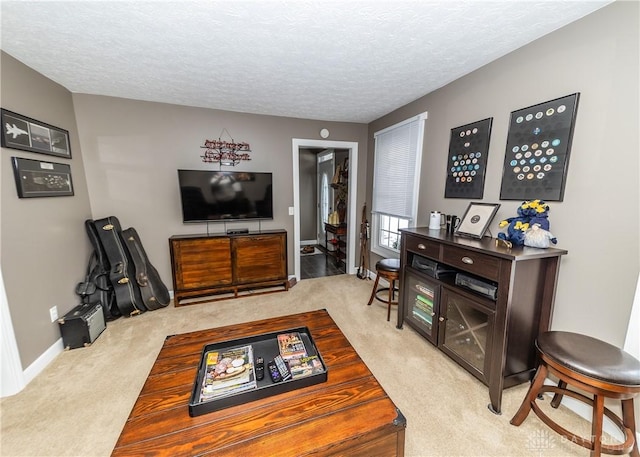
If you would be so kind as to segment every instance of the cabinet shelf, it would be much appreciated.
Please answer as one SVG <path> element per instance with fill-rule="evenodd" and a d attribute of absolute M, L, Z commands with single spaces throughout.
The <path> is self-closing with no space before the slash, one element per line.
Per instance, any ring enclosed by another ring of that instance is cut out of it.
<path fill-rule="evenodd" d="M 397 327 L 401 328 L 405 322 L 482 382 L 489 387 L 490 409 L 496 413 L 500 412 L 503 389 L 532 379 L 536 365 L 535 340 L 538 334 L 549 329 L 561 256 L 568 251 L 553 248 L 543 249 L 516 247 L 509 249 L 495 246 L 494 239 L 471 240 L 420 227 L 401 230 L 401 255 L 400 292 Z M 497 284 L 496 300 L 456 284 L 455 277 L 459 272 Z M 434 263 L 438 268 L 430 269 Z"/>
<path fill-rule="evenodd" d="M 330 257 L 335 259 L 336 264 L 346 267 L 346 244 L 347 227 L 346 223 L 338 224 L 339 225 L 325 223 L 325 237 L 326 253 L 327 259 Z"/>

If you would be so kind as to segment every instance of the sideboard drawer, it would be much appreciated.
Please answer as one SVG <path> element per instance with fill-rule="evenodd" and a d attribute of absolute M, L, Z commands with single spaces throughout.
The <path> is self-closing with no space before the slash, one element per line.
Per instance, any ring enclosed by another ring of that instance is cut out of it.
<path fill-rule="evenodd" d="M 499 276 L 500 261 L 498 258 L 451 246 L 443 246 L 443 255 L 442 262 L 460 269 L 492 280 L 497 281 Z"/>
<path fill-rule="evenodd" d="M 435 242 L 430 241 L 425 239 L 411 236 L 406 236 L 406 250 L 414 252 L 426 257 L 429 257 L 435 260 L 439 260 L 440 244 Z"/>

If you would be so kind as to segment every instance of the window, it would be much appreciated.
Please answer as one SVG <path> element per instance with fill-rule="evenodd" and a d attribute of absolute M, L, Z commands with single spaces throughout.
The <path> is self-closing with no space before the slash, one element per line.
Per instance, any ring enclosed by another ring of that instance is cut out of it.
<path fill-rule="evenodd" d="M 427 112 L 377 132 L 374 134 L 375 148 L 373 190 L 371 250 L 382 257 L 397 257 L 400 249 L 400 229 L 414 225 L 417 215 L 417 201 L 424 129 L 424 121 L 427 117 Z"/>

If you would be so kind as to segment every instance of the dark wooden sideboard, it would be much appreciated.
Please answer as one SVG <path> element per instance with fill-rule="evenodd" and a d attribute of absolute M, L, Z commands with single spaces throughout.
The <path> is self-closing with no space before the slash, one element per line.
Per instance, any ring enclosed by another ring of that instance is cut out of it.
<path fill-rule="evenodd" d="M 176 235 L 169 238 L 171 258 L 175 306 L 238 296 L 240 292 L 266 290 L 274 287 L 278 290 L 288 290 L 287 241 L 287 234 L 285 230 L 269 230 L 244 234 L 224 235 Z M 182 300 L 207 297 L 199 301 L 184 302 Z"/>
<path fill-rule="evenodd" d="M 444 230 L 431 230 L 425 227 L 401 229 L 401 262 L 400 295 L 397 327 L 401 329 L 405 322 L 489 387 L 490 409 L 496 413 L 500 413 L 503 389 L 530 380 L 536 368 L 535 340 L 539 333 L 549 329 L 551 320 L 561 257 L 568 252 L 557 248 L 540 249 L 527 247 L 498 247 L 494 238 L 472 239 L 446 234 Z M 493 287 L 494 296 L 456 284 L 456 274 L 465 275 Z M 434 274 L 432 268 L 435 262 L 441 272 Z"/>

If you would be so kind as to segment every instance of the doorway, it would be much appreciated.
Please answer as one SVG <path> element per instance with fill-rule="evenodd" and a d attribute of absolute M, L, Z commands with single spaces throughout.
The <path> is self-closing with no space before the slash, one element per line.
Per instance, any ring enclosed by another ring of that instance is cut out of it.
<path fill-rule="evenodd" d="M 348 151 L 349 168 L 352 172 L 349 177 L 349 183 L 347 195 L 347 220 L 346 274 L 355 274 L 356 223 L 356 203 L 357 175 L 358 143 L 354 142 L 319 140 L 303 139 L 292 139 L 294 203 L 294 266 L 296 279 L 301 280 L 300 273 L 301 269 L 300 260 L 301 238 L 300 239 L 301 216 L 300 185 L 300 148 L 343 149 Z M 310 205 L 306 201 L 304 205 Z"/>

